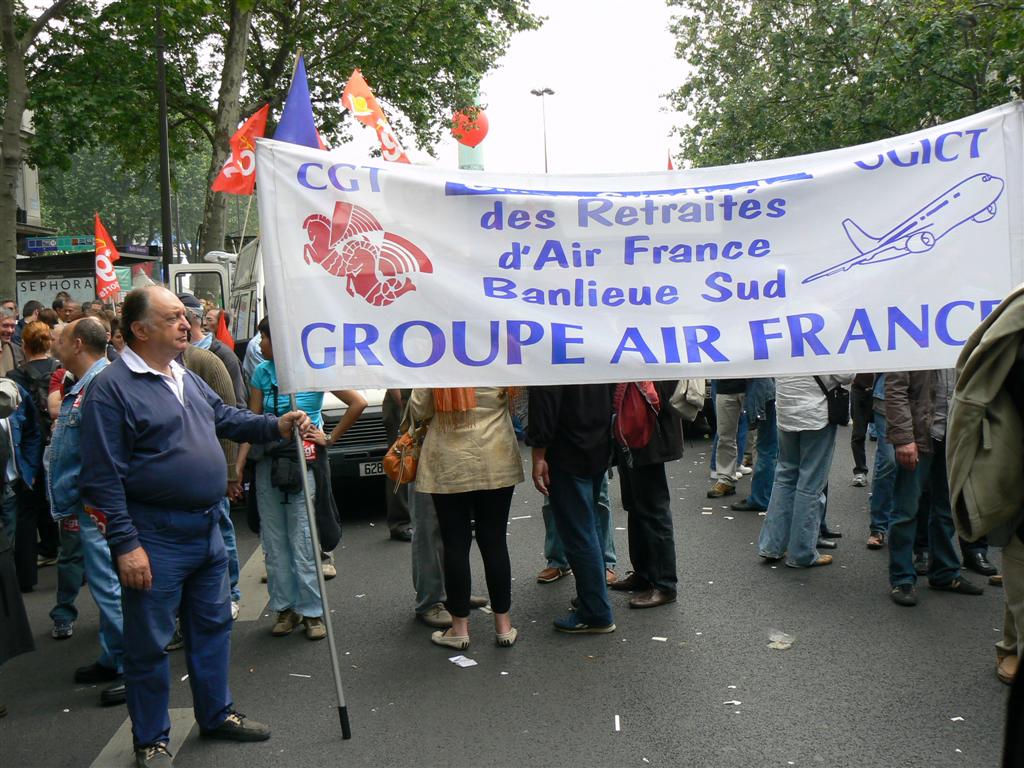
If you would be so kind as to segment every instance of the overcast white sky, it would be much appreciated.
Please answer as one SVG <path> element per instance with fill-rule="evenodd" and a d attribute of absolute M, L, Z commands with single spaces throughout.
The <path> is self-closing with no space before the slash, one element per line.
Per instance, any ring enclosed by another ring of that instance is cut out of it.
<path fill-rule="evenodd" d="M 543 137 L 540 98 L 531 95 L 530 89 L 548 87 L 556 94 L 546 97 L 549 173 L 589 173 L 623 171 L 653 171 L 665 169 L 668 149 L 675 151 L 675 139 L 668 136 L 673 126 L 682 123 L 683 116 L 666 111 L 668 104 L 662 95 L 684 82 L 686 65 L 674 57 L 674 39 L 667 29 L 671 15 L 663 0 L 532 0 L 532 12 L 548 17 L 541 29 L 515 36 L 504 59 L 484 80 L 481 90 L 491 128 L 482 146 L 486 171 L 543 173 Z M 437 146 L 438 159 L 407 148 L 411 160 L 446 167 L 458 167 L 457 147 L 453 139 Z M 376 137 L 367 127 L 349 147 L 372 147 Z"/>

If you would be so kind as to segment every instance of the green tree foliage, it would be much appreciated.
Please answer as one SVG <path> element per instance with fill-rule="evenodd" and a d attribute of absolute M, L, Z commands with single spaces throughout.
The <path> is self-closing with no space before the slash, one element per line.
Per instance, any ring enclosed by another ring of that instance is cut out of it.
<path fill-rule="evenodd" d="M 1024 73 L 1024 5 L 1019 1 L 909 0 L 667 0 L 680 11 L 671 24 L 677 40 L 677 55 L 691 64 L 695 73 L 669 96 L 674 107 L 689 117 L 689 127 L 681 129 L 683 158 L 698 166 L 716 165 L 820 151 L 899 135 L 980 111 L 1018 97 Z"/>
<path fill-rule="evenodd" d="M 157 171 L 155 167 L 135 170 L 123 164 L 111 148 L 84 148 L 73 156 L 68 169 L 46 168 L 40 174 L 43 219 L 62 234 L 91 234 L 93 230 L 93 214 L 98 211 L 116 244 L 146 244 L 159 237 L 160 217 Z M 181 252 L 194 262 L 198 257 L 197 232 L 202 221 L 207 167 L 207 157 L 194 153 L 172 166 L 172 216 L 175 240 Z M 237 235 L 241 231 L 247 199 L 237 199 L 238 204 L 228 206 L 229 233 Z M 251 234 L 258 228 L 256 212 L 253 205 L 246 230 Z"/>
<path fill-rule="evenodd" d="M 339 97 L 353 68 L 361 68 L 406 143 L 428 148 L 441 136 L 453 109 L 470 104 L 480 80 L 504 52 L 513 33 L 538 27 L 540 20 L 528 12 L 526 0 L 267 0 L 251 3 L 238 2 L 252 11 L 247 16 L 250 32 L 241 92 L 243 118 L 269 100 L 278 116 L 289 85 L 296 51 L 303 50 L 320 132 L 331 146 L 348 140 L 355 122 L 345 119 Z M 67 168 L 80 147 L 112 146 L 129 169 L 154 167 L 157 151 L 154 31 L 155 0 L 113 0 L 55 33 L 49 65 L 56 76 L 32 88 L 31 105 L 36 111 L 36 135 L 31 156 L 38 165 Z M 232 18 L 228 3 L 211 0 L 167 0 L 163 3 L 167 45 L 169 105 L 173 155 L 179 162 L 194 151 L 209 153 L 217 143 L 216 100 Z"/>

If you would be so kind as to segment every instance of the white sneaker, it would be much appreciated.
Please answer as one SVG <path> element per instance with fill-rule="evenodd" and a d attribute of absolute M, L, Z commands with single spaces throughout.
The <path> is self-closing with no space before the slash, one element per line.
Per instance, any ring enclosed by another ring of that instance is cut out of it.
<path fill-rule="evenodd" d="M 337 571 L 334 562 L 322 562 L 322 568 L 325 581 L 333 579 L 337 576 Z"/>
<path fill-rule="evenodd" d="M 866 487 L 867 483 L 867 476 L 862 473 L 856 473 L 853 478 L 852 485 L 855 487 Z"/>
<path fill-rule="evenodd" d="M 748 475 L 752 474 L 753 470 L 752 468 L 744 465 L 741 465 L 739 469 L 739 474 L 744 475 Z"/>
<path fill-rule="evenodd" d="M 231 601 L 231 615 L 232 621 L 237 620 L 239 613 L 240 608 L 239 603 L 235 601 Z"/>
<path fill-rule="evenodd" d="M 743 475 L 744 474 L 740 471 L 736 471 L 734 475 L 734 480 L 740 480 Z"/>

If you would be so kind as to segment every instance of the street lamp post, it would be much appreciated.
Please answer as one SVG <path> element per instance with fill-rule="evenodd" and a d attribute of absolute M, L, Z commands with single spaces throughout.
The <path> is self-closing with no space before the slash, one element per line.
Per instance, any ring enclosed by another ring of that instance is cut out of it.
<path fill-rule="evenodd" d="M 545 97 L 548 95 L 554 95 L 554 91 L 547 87 L 539 89 L 532 89 L 530 94 L 541 97 L 542 103 L 542 125 L 544 153 L 544 166 L 545 174 L 548 174 L 548 159 L 546 133 L 546 106 Z"/>

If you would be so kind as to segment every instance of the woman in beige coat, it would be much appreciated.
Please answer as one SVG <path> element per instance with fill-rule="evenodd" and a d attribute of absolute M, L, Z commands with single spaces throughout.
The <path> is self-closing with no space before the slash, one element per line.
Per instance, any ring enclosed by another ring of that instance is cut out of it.
<path fill-rule="evenodd" d="M 460 389 L 415 389 L 410 402 L 411 417 L 418 423 L 430 419 L 420 456 L 416 480 L 417 491 L 432 494 L 443 542 L 446 607 L 453 619 L 451 630 L 433 632 L 433 643 L 462 650 L 468 647 L 471 574 L 469 555 L 474 533 L 482 556 L 495 627 L 496 644 L 505 647 L 513 645 L 518 634 L 509 617 L 511 601 L 511 571 L 506 538 L 509 511 L 515 484 L 524 480 L 521 457 L 510 417 L 508 389 L 485 387 Z"/>

